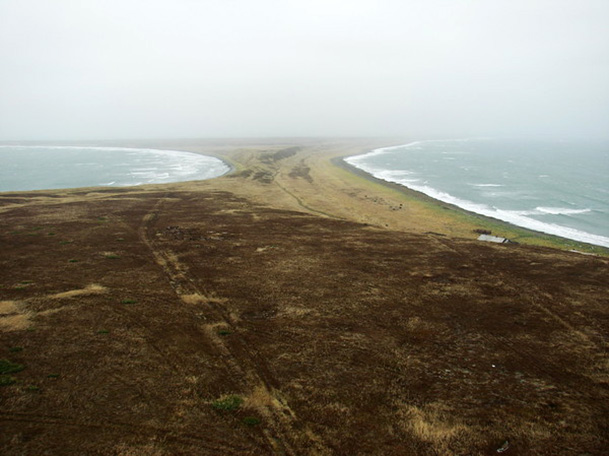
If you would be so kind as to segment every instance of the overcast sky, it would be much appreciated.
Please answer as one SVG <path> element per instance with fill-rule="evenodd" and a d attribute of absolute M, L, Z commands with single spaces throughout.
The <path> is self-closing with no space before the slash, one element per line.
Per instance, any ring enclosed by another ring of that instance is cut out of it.
<path fill-rule="evenodd" d="M 471 136 L 552 137 L 609 137 L 609 0 L 121 0 L 0 0 L 0 140 L 287 136 L 361 136 L 466 137 Z"/>

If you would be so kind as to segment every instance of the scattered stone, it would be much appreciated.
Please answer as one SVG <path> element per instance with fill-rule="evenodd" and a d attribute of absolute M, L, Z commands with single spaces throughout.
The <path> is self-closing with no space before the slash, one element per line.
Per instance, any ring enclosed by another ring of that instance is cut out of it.
<path fill-rule="evenodd" d="M 502 453 L 508 450 L 509 446 L 509 441 L 507 440 L 495 451 L 498 453 Z"/>

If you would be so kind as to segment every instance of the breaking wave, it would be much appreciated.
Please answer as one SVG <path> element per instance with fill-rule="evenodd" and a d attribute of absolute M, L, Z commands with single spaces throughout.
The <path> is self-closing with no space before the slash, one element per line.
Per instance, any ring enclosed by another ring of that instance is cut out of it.
<path fill-rule="evenodd" d="M 230 171 L 230 167 L 219 158 L 184 151 L 118 147 L 76 146 L 12 146 L 0 145 L 0 149 L 8 150 L 8 154 L 0 157 L 5 160 L 6 176 L 0 171 L 0 181 L 5 181 L 0 187 L 0 191 L 23 190 L 33 190 L 95 186 L 128 186 L 201 180 L 218 177 Z"/>
<path fill-rule="evenodd" d="M 380 148 L 365 154 L 343 158 L 345 162 L 370 174 L 379 179 L 398 184 L 427 195 L 437 200 L 459 207 L 463 209 L 536 231 L 609 248 L 609 237 L 590 233 L 574 228 L 536 219 L 534 216 L 568 216 L 584 214 L 591 212 L 591 208 L 571 208 L 538 206 L 533 210 L 509 210 L 470 201 L 432 187 L 427 182 L 417 177 L 413 172 L 406 170 L 389 170 L 373 166 L 367 162 L 370 157 L 382 155 L 396 149 L 415 149 L 428 141 L 417 141 L 405 145 Z M 499 184 L 484 183 L 468 185 L 479 187 L 503 187 Z"/>

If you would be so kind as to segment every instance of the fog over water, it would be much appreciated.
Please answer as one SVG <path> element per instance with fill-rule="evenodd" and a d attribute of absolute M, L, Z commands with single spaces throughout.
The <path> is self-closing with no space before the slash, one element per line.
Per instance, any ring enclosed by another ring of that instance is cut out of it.
<path fill-rule="evenodd" d="M 348 0 L 203 0 L 0 0 L 0 140 L 44 140 L 254 136 L 376 136 L 393 135 L 426 138 L 489 136 L 564 138 L 609 137 L 609 2 L 605 0 Z"/>

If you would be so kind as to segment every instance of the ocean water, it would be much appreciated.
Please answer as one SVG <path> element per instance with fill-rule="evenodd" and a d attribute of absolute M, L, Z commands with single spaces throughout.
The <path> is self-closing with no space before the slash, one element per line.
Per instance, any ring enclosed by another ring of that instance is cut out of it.
<path fill-rule="evenodd" d="M 483 139 L 462 140 L 431 140 L 377 149 L 365 154 L 346 158 L 346 162 L 383 180 L 400 184 L 444 202 L 458 206 L 464 209 L 534 230 L 609 248 L 609 142 L 527 141 L 514 141 Z"/>
<path fill-rule="evenodd" d="M 110 147 L 40 146 L 0 146 L 0 191 L 16 191 L 103 186 L 133 186 L 152 183 L 165 183 L 207 179 L 220 176 L 230 170 L 229 165 L 214 157 L 180 151 Z"/>

